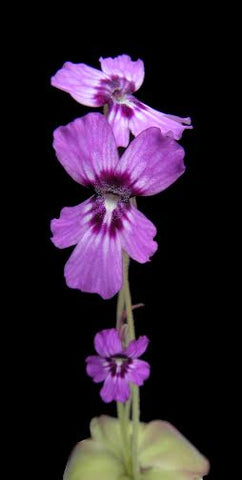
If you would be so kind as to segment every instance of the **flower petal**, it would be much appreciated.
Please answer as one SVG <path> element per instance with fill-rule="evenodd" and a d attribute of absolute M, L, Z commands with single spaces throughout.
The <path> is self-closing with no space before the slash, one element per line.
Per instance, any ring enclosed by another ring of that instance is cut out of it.
<path fill-rule="evenodd" d="M 136 340 L 132 340 L 129 344 L 127 348 L 125 349 L 123 353 L 127 355 L 128 357 L 133 358 L 137 358 L 141 356 L 146 350 L 148 346 L 149 341 L 148 337 L 144 335 L 145 336 L 141 336 Z"/>
<path fill-rule="evenodd" d="M 158 247 L 157 243 L 152 239 L 156 234 L 156 229 L 152 222 L 147 219 L 137 208 L 130 204 L 130 208 L 126 210 L 126 215 L 123 217 L 122 222 L 123 228 L 119 232 L 119 234 L 123 250 L 125 250 L 130 257 L 139 262 L 142 263 L 149 261 L 150 257 L 154 254 Z"/>
<path fill-rule="evenodd" d="M 99 94 L 99 88 L 102 81 L 107 79 L 107 76 L 102 72 L 85 64 L 74 64 L 70 62 L 66 62 L 63 66 L 51 79 L 51 84 L 56 87 L 68 93 L 81 104 L 92 107 L 97 107 L 103 105 L 105 102 Z"/>
<path fill-rule="evenodd" d="M 134 136 L 136 136 L 144 130 L 150 127 L 158 127 L 163 135 L 171 134 L 169 135 L 174 137 L 173 138 L 177 140 L 181 138 L 182 134 L 185 129 L 192 129 L 190 117 L 184 118 L 163 113 L 156 110 L 148 106 L 137 100 L 133 98 L 133 108 L 134 114 L 130 120 L 130 129 Z"/>
<path fill-rule="evenodd" d="M 102 358 L 98 356 L 90 356 L 86 358 L 86 364 L 87 362 L 86 370 L 88 375 L 91 376 L 94 382 L 97 383 L 104 381 L 108 373 L 107 367 L 106 369 L 105 366 L 105 360 Z"/>
<path fill-rule="evenodd" d="M 65 267 L 65 276 L 67 285 L 71 288 L 76 288 L 88 293 L 97 293 L 105 299 L 110 298 L 116 294 L 121 289 L 122 283 L 122 255 L 120 242 L 118 236 L 110 236 L 108 232 L 105 228 L 101 228 L 96 234 L 91 227 L 84 235 L 74 250 Z"/>
<path fill-rule="evenodd" d="M 91 113 L 77 119 L 65 126 L 57 128 L 54 132 L 54 141 L 53 145 L 55 149 L 57 157 L 60 162 L 65 169 L 74 180 L 84 185 L 96 184 L 95 183 L 103 171 L 108 172 L 112 172 L 119 160 L 118 154 L 112 130 L 105 116 L 99 113 Z"/>
<path fill-rule="evenodd" d="M 209 469 L 209 464 L 206 458 L 202 456 L 194 446 L 175 428 L 167 422 L 158 420 L 148 423 L 144 430 L 139 447 L 139 454 L 140 464 L 143 469 L 150 468 L 159 469 L 164 475 L 164 479 L 178 480 L 182 479 L 187 480 L 193 480 L 197 477 L 200 478 L 207 474 Z M 169 477 L 168 472 L 175 473 Z M 167 477 L 165 476 L 167 471 Z M 152 476 L 147 478 L 152 478 Z"/>
<path fill-rule="evenodd" d="M 135 384 L 139 386 L 143 385 L 144 381 L 149 377 L 150 373 L 150 365 L 145 361 L 137 359 L 134 359 L 132 363 L 129 367 L 128 371 L 126 375 L 126 380 Z"/>
<path fill-rule="evenodd" d="M 66 207 L 62 209 L 60 215 L 59 219 L 53 219 L 51 222 L 51 229 L 53 236 L 51 239 L 55 246 L 59 248 L 65 248 L 70 246 L 75 245 L 79 242 L 82 236 L 86 231 L 88 227 L 88 223 L 92 217 L 93 201 L 94 196 L 84 202 L 76 206 L 72 207 Z"/>
<path fill-rule="evenodd" d="M 110 375 L 108 375 L 100 392 L 101 397 L 104 402 L 108 403 L 114 400 L 118 402 L 125 403 L 128 399 L 130 396 L 130 391 L 129 386 L 125 378 L 121 378 L 120 376 L 114 376 Z"/>
<path fill-rule="evenodd" d="M 95 335 L 94 343 L 95 347 L 95 349 L 100 356 L 103 357 L 109 357 L 122 353 L 123 347 L 122 349 L 122 344 L 118 330 L 114 328 L 110 329 L 103 330 Z"/>
<path fill-rule="evenodd" d="M 120 480 L 125 471 L 121 461 L 111 453 L 106 450 L 104 445 L 93 440 L 89 439 L 78 443 L 71 455 L 65 470 L 63 480 L 79 480 L 83 479 L 88 480 L 95 480 L 99 478 L 107 480 Z"/>
<path fill-rule="evenodd" d="M 112 128 L 115 138 L 117 146 L 126 147 L 129 143 L 130 132 L 129 127 L 129 119 L 126 113 L 125 105 L 121 105 L 117 103 L 112 103 L 110 107 L 108 115 L 108 120 Z"/>
<path fill-rule="evenodd" d="M 122 156 L 116 168 L 116 173 L 122 175 L 129 174 L 130 178 L 130 187 L 134 195 L 153 195 L 165 189 L 181 176 L 185 169 L 183 160 L 184 156 L 184 150 L 174 139 L 163 136 L 158 128 L 152 127 L 139 134 L 130 144 Z"/>
<path fill-rule="evenodd" d="M 139 59 L 136 61 L 132 61 L 130 56 L 124 54 L 113 58 L 110 57 L 106 58 L 100 58 L 99 60 L 101 64 L 102 71 L 106 74 L 110 76 L 117 76 L 125 78 L 129 81 L 134 83 L 135 89 L 134 91 L 138 90 L 142 84 L 144 79 L 144 65 L 143 61 Z"/>

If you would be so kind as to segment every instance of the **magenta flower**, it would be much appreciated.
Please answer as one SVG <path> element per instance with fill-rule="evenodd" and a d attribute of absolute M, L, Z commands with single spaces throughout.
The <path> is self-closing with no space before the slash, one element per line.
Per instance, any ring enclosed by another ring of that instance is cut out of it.
<path fill-rule="evenodd" d="M 95 349 L 98 355 L 86 357 L 88 375 L 92 377 L 93 381 L 97 383 L 105 381 L 100 393 L 101 397 L 107 403 L 115 400 L 119 402 L 126 402 L 130 395 L 129 381 L 139 386 L 143 385 L 144 381 L 149 377 L 150 371 L 150 367 L 147 362 L 137 359 L 146 351 L 149 341 L 146 336 L 139 337 L 138 340 L 132 340 L 126 348 L 123 348 L 118 329 L 112 328 L 100 332 L 95 336 L 94 343 Z"/>
<path fill-rule="evenodd" d="M 117 145 L 125 147 L 128 145 L 130 132 L 135 136 L 147 128 L 154 126 L 160 128 L 161 133 L 171 135 L 176 139 L 180 138 L 184 129 L 192 128 L 190 117 L 183 118 L 159 112 L 142 103 L 133 96 L 133 93 L 139 89 L 143 82 L 144 78 L 144 65 L 142 60 L 132 61 L 128 55 L 121 55 L 114 58 L 100 58 L 102 72 L 85 64 L 74 64 L 70 62 L 66 62 L 60 70 L 52 77 L 51 81 L 52 85 L 69 93 L 75 100 L 84 105 L 92 107 L 100 107 L 108 104 L 108 119 L 114 133 Z"/>
<path fill-rule="evenodd" d="M 156 231 L 155 226 L 131 203 L 130 198 L 137 195 L 152 195 L 162 191 L 174 182 L 184 171 L 184 150 L 174 139 L 162 136 L 158 128 L 149 128 L 133 140 L 119 160 L 118 152 L 112 130 L 105 116 L 99 113 L 91 113 L 65 126 L 57 128 L 54 133 L 54 146 L 59 161 L 74 180 L 85 186 L 92 188 L 94 195 L 84 202 L 74 207 L 67 207 L 62 210 L 59 219 L 51 220 L 52 242 L 60 249 L 78 244 L 64 268 L 67 286 L 87 292 L 96 292 L 104 298 L 110 298 L 122 288 L 122 249 L 135 260 L 141 263 L 147 262 L 157 249 L 157 243 L 153 241 Z"/>

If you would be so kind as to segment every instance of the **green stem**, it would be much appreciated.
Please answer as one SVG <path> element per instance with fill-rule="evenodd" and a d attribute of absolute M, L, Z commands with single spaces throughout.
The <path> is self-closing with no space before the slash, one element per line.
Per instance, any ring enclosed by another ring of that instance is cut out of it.
<path fill-rule="evenodd" d="M 123 449 L 124 461 L 127 473 L 131 473 L 131 464 L 130 447 L 128 434 L 128 430 L 127 426 L 128 426 L 126 418 L 125 406 L 123 403 L 117 402 L 117 409 L 120 426 L 122 438 L 123 440 Z"/>
<path fill-rule="evenodd" d="M 124 408 L 125 419 L 127 426 L 130 420 L 131 404 L 131 398 L 125 403 Z"/>
<path fill-rule="evenodd" d="M 126 310 L 128 327 L 128 331 L 129 341 L 135 339 L 135 332 L 133 315 L 132 308 L 132 303 L 130 291 L 128 275 L 128 269 L 126 268 L 124 272 L 124 285 L 123 283 L 124 298 Z"/>
<path fill-rule="evenodd" d="M 139 475 L 138 452 L 138 435 L 139 431 L 140 409 L 140 400 L 139 389 L 137 385 L 132 384 L 131 388 L 132 390 L 132 421 L 133 425 L 132 444 L 132 468 L 133 472 L 134 480 L 138 480 L 139 479 Z"/>
<path fill-rule="evenodd" d="M 139 429 L 140 407 L 139 389 L 136 385 L 132 384 L 131 386 L 132 396 L 132 423 L 133 427 L 131 447 L 132 459 L 132 471 L 134 480 L 139 480 L 138 450 L 138 435 Z M 128 275 L 128 268 L 124 268 L 124 282 L 123 286 L 124 298 L 127 316 L 128 330 L 129 341 L 134 340 L 135 338 L 135 331 L 133 314 L 132 309 L 132 303 L 129 284 Z"/>
<path fill-rule="evenodd" d="M 105 104 L 103 108 L 103 113 L 107 118 L 109 111 L 109 109 L 108 104 Z"/>
<path fill-rule="evenodd" d="M 124 295 L 123 288 L 119 291 L 117 303 L 116 320 L 116 327 L 119 331 L 122 325 L 122 319 L 123 313 L 125 306 L 124 299 Z"/>
<path fill-rule="evenodd" d="M 122 434 L 123 447 L 124 461 L 127 473 L 130 474 L 132 473 L 132 464 L 131 459 L 130 444 L 128 430 L 129 423 L 130 417 L 130 409 L 131 401 L 129 400 L 124 404 L 117 401 L 117 412 L 120 426 L 121 436 Z M 124 291 L 123 286 L 118 295 L 116 315 L 116 327 L 119 331 L 123 324 L 123 315 L 125 308 Z M 123 271 L 127 271 L 125 270 L 128 269 L 128 257 L 125 259 L 123 254 Z M 127 344 L 124 339 L 124 348 Z"/>

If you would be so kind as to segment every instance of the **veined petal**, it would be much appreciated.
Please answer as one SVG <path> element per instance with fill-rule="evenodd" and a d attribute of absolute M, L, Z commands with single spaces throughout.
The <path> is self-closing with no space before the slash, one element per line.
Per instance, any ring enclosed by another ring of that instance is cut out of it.
<path fill-rule="evenodd" d="M 135 99 L 133 102 L 134 104 L 133 108 L 134 114 L 130 120 L 129 127 L 134 136 L 136 136 L 144 130 L 151 127 L 157 127 L 160 129 L 161 133 L 165 135 L 170 134 L 173 138 L 177 140 L 181 138 L 182 134 L 185 129 L 192 129 L 190 116 L 185 118 L 163 113 L 156 110 L 150 107 Z"/>
<path fill-rule="evenodd" d="M 152 222 L 145 217 L 137 208 L 130 204 L 130 208 L 126 212 L 126 214 L 122 221 L 123 228 L 120 230 L 119 234 L 123 250 L 127 252 L 129 256 L 140 263 L 144 263 L 149 261 L 150 257 L 154 254 L 158 247 L 157 243 L 153 239 L 156 234 L 156 229 Z"/>
<path fill-rule="evenodd" d="M 97 383 L 104 381 L 108 373 L 107 367 L 106 369 L 105 366 L 105 360 L 102 358 L 98 356 L 90 356 L 86 358 L 86 364 L 87 362 L 86 370 L 88 375 L 91 376 L 94 382 Z"/>
<path fill-rule="evenodd" d="M 109 374 L 106 379 L 102 388 L 100 392 L 101 397 L 104 402 L 108 403 L 114 400 L 118 402 L 125 403 L 128 399 L 130 396 L 130 391 L 129 386 L 125 378 L 121 378 L 120 376 L 113 376 Z"/>
<path fill-rule="evenodd" d="M 104 227 L 95 232 L 92 228 L 88 229 L 74 250 L 65 267 L 65 276 L 67 285 L 71 288 L 76 288 L 88 293 L 97 293 L 105 299 L 110 298 L 116 294 L 121 289 L 122 283 L 122 257 L 121 246 L 119 236 L 110 236 L 109 231 Z"/>
<path fill-rule="evenodd" d="M 107 329 L 100 332 L 96 334 L 94 341 L 95 349 L 100 356 L 103 357 L 108 357 L 122 353 L 122 344 L 118 330 L 114 328 L 110 329 Z"/>
<path fill-rule="evenodd" d="M 81 104 L 92 107 L 98 107 L 104 104 L 104 103 L 100 94 L 100 85 L 102 81 L 107 79 L 107 76 L 102 72 L 85 64 L 74 64 L 70 62 L 66 62 L 63 66 L 51 79 L 51 84 L 56 87 L 68 93 Z"/>
<path fill-rule="evenodd" d="M 138 90 L 142 84 L 144 79 L 144 65 L 143 61 L 139 59 L 136 61 L 132 61 L 130 56 L 124 54 L 113 58 L 110 57 L 106 58 L 100 58 L 99 60 L 101 64 L 102 71 L 106 74 L 110 76 L 117 76 L 125 78 L 129 81 L 134 83 L 135 88 L 134 91 Z"/>
<path fill-rule="evenodd" d="M 62 209 L 60 215 L 59 219 L 53 219 L 51 222 L 51 229 L 53 236 L 51 239 L 55 246 L 59 248 L 65 248 L 74 245 L 78 243 L 82 236 L 86 231 L 88 227 L 90 219 L 92 218 L 93 200 L 94 196 L 84 202 L 76 206 L 72 207 L 66 207 Z"/>
<path fill-rule="evenodd" d="M 129 143 L 130 132 L 129 125 L 129 117 L 127 113 L 129 108 L 124 104 L 112 103 L 110 107 L 108 115 L 108 120 L 112 128 L 115 138 L 117 146 L 126 147 Z"/>
<path fill-rule="evenodd" d="M 150 365 L 145 361 L 137 359 L 134 359 L 132 363 L 129 367 L 128 371 L 126 375 L 126 380 L 130 382 L 132 382 L 139 386 L 142 386 L 145 380 L 149 377 L 150 373 Z"/>
<path fill-rule="evenodd" d="M 137 358 L 141 356 L 146 350 L 148 346 L 149 341 L 148 337 L 144 335 L 145 336 L 140 336 L 137 340 L 133 340 L 129 343 L 128 347 L 124 350 L 124 354 L 131 358 Z"/>
<path fill-rule="evenodd" d="M 160 192 L 165 189 L 177 180 L 181 176 L 185 169 L 183 159 L 185 154 L 183 148 L 172 138 L 163 136 L 158 128 L 152 127 L 139 134 L 130 144 L 122 156 L 116 168 L 117 174 L 124 175 L 124 173 L 129 174 L 130 180 L 130 187 L 134 195 L 152 195 Z"/>
<path fill-rule="evenodd" d="M 193 480 L 202 477 L 208 473 L 209 468 L 209 464 L 206 458 L 201 455 L 198 451 L 175 427 L 164 421 L 158 420 L 148 423 L 144 430 L 139 448 L 139 454 L 140 464 L 143 469 L 153 468 L 163 473 L 165 479 L 178 480 L 182 479 L 187 480 Z M 169 471 L 171 474 L 169 478 Z M 167 471 L 167 477 L 165 476 Z M 147 478 L 152 478 L 152 476 Z"/>
<path fill-rule="evenodd" d="M 60 162 L 65 169 L 74 180 L 84 185 L 95 184 L 101 172 L 112 172 L 119 160 L 118 154 L 112 130 L 105 116 L 99 113 L 91 113 L 77 119 L 65 126 L 57 128 L 54 132 L 54 141 L 53 145 L 55 149 L 57 157 Z"/>

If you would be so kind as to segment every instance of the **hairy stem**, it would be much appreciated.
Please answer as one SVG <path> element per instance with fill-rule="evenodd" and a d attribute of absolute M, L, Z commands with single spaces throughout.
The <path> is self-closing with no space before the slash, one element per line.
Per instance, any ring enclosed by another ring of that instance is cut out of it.
<path fill-rule="evenodd" d="M 138 435 L 139 427 L 140 407 L 139 388 L 135 385 L 131 385 L 132 397 L 132 423 L 133 427 L 132 436 L 131 448 L 132 460 L 132 471 L 134 480 L 139 480 L 138 450 Z M 128 337 L 130 341 L 135 339 L 135 331 L 133 314 L 132 309 L 132 303 L 129 284 L 128 273 L 128 268 L 124 268 L 124 279 L 123 288 L 125 305 L 127 317 L 128 329 Z"/>
<path fill-rule="evenodd" d="M 130 413 L 131 401 L 129 400 L 124 404 L 117 401 L 117 412 L 119 420 L 121 433 L 123 442 L 124 461 L 127 473 L 132 475 L 132 464 L 131 457 L 130 444 L 128 430 L 130 418 Z M 125 304 L 124 291 L 124 286 L 118 293 L 117 307 L 116 312 L 116 327 L 119 331 L 122 328 L 124 321 Z M 128 257 L 123 255 L 123 272 L 126 272 L 127 269 L 128 271 L 129 261 Z M 126 339 L 123 340 L 123 346 L 127 346 Z"/>
<path fill-rule="evenodd" d="M 122 326 L 122 322 L 123 314 L 125 306 L 124 297 L 124 293 L 123 288 L 119 291 L 117 303 L 116 320 L 116 327 L 119 331 L 120 330 Z"/>
<path fill-rule="evenodd" d="M 139 430 L 140 408 L 140 402 L 139 387 L 136 385 L 132 384 L 131 388 L 132 390 L 132 421 L 133 425 L 132 444 L 132 468 L 133 472 L 134 480 L 138 480 L 139 479 L 139 475 L 138 452 L 138 436 Z"/>
<path fill-rule="evenodd" d="M 128 475 L 132 472 L 132 468 L 131 457 L 130 446 L 128 432 L 128 424 L 126 416 L 125 405 L 123 403 L 117 402 L 117 409 L 120 426 L 122 438 L 123 440 L 123 451 L 125 467 Z"/>

